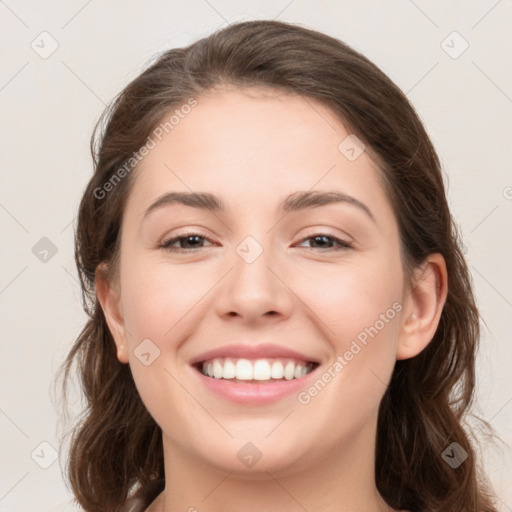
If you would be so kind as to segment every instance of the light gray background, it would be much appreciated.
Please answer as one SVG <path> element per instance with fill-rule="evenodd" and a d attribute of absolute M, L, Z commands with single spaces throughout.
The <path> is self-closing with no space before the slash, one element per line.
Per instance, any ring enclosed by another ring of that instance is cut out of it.
<path fill-rule="evenodd" d="M 67 2 L 10 0 L 0 1 L 0 53 L 1 162 L 0 219 L 2 235 L 0 297 L 2 339 L 0 363 L 1 392 L 0 399 L 1 457 L 0 512 L 40 512 L 69 510 L 71 494 L 64 484 L 58 459 L 53 462 L 52 448 L 60 452 L 63 466 L 67 448 L 60 445 L 52 387 L 55 372 L 85 320 L 73 258 L 73 226 L 79 200 L 92 171 L 88 145 L 94 123 L 109 100 L 140 71 L 151 56 L 168 48 L 188 44 L 233 21 L 271 18 L 303 24 L 344 40 L 373 60 L 408 94 L 428 129 L 448 175 L 451 208 L 462 230 L 481 312 L 486 323 L 478 365 L 478 411 L 491 422 L 505 443 L 495 448 L 484 444 L 485 464 L 504 511 L 512 511 L 512 409 L 511 360 L 512 274 L 510 267 L 512 212 L 511 132 L 512 108 L 512 59 L 511 0 L 496 0 L 440 2 L 413 0 L 378 1 L 224 0 L 193 0 L 189 2 L 72 0 Z M 45 236 L 58 248 L 55 255 L 38 252 L 32 248 Z M 51 56 L 43 55 L 57 43 L 58 47 Z M 467 41 L 469 48 L 457 57 Z"/>

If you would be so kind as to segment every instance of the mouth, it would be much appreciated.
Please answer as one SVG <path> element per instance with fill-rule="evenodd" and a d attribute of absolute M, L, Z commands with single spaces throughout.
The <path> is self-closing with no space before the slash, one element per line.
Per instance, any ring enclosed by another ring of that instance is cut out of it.
<path fill-rule="evenodd" d="M 217 357 L 195 363 L 193 367 L 204 376 L 212 379 L 228 381 L 233 383 L 250 384 L 258 383 L 259 384 L 272 383 L 283 381 L 299 380 L 306 376 L 319 366 L 319 362 L 307 361 L 289 357 L 248 359 L 249 358 L 220 357 Z"/>

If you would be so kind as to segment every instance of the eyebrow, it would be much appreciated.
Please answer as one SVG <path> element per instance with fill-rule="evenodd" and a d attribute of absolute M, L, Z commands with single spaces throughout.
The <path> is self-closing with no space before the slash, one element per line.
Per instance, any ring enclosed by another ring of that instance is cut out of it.
<path fill-rule="evenodd" d="M 284 199 L 278 206 L 279 211 L 286 212 L 291 212 L 298 211 L 309 208 L 313 208 L 336 203 L 345 203 L 357 207 L 375 222 L 375 218 L 369 208 L 363 203 L 357 199 L 347 194 L 336 191 L 297 191 Z M 143 215 L 143 220 L 152 212 L 165 206 L 171 204 L 181 204 L 192 207 L 214 212 L 224 212 L 228 209 L 222 199 L 210 193 L 204 192 L 169 192 L 156 199 L 145 211 Z"/>

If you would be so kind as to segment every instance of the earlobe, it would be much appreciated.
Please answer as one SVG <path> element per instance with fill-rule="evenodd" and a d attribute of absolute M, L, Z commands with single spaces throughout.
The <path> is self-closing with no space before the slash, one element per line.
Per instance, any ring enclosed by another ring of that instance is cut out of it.
<path fill-rule="evenodd" d="M 398 342 L 396 358 L 401 359 L 412 358 L 421 352 L 430 342 L 434 336 L 438 326 L 446 299 L 448 290 L 448 279 L 445 260 L 441 254 L 431 254 L 417 270 L 410 290 L 404 299 L 404 313 Z"/>
<path fill-rule="evenodd" d="M 120 362 L 125 363 L 129 362 L 128 356 L 126 334 L 122 310 L 120 306 L 120 299 L 118 291 L 108 280 L 105 264 L 99 264 L 96 270 L 95 281 L 96 293 L 106 320 L 108 326 L 117 348 L 117 356 Z"/>

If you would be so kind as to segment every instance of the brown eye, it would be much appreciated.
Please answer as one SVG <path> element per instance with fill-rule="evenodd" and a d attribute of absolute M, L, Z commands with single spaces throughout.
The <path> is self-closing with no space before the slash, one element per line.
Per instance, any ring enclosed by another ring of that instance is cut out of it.
<path fill-rule="evenodd" d="M 183 250 L 185 251 L 198 249 L 202 248 L 201 242 L 206 240 L 207 238 L 198 233 L 189 233 L 173 238 L 163 242 L 159 247 L 171 251 L 178 251 Z M 178 242 L 178 246 L 174 245 Z"/>
<path fill-rule="evenodd" d="M 316 249 L 337 250 L 345 250 L 353 247 L 352 245 L 340 239 L 329 233 L 320 233 L 305 238 L 301 242 L 312 240 L 314 244 L 319 244 L 319 247 L 310 247 Z M 333 247 L 333 243 L 339 247 Z"/>

